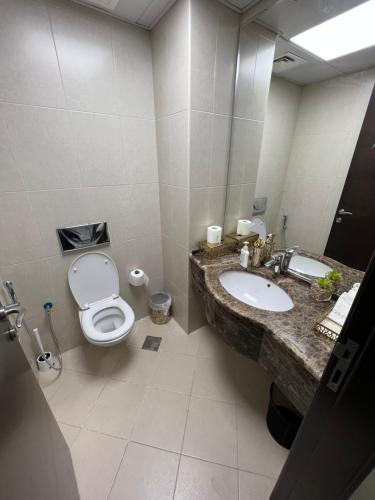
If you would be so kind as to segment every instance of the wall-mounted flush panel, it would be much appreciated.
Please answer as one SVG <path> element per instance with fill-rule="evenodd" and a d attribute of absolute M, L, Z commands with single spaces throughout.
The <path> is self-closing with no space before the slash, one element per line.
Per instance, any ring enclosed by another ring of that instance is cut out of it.
<path fill-rule="evenodd" d="M 101 246 L 109 245 L 110 240 L 107 223 L 104 222 L 95 223 L 82 225 L 57 229 L 57 233 L 61 248 L 63 253 L 66 253 L 76 251 L 80 251 Z"/>
<path fill-rule="evenodd" d="M 253 215 L 262 214 L 266 211 L 267 205 L 267 197 L 259 197 L 261 198 L 256 198 L 254 199 L 253 208 Z"/>

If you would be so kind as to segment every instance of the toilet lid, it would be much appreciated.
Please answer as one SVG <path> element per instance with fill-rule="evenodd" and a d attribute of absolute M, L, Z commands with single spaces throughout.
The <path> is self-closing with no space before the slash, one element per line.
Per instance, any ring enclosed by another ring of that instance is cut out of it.
<path fill-rule="evenodd" d="M 261 217 L 253 217 L 251 220 L 252 223 L 250 228 L 253 232 L 257 233 L 262 240 L 266 240 L 266 225 L 264 221 Z"/>
<path fill-rule="evenodd" d="M 111 297 L 112 295 L 119 296 L 119 275 L 114 261 L 106 254 L 99 252 L 91 252 L 77 257 L 71 264 L 68 273 L 68 280 L 71 291 L 76 301 L 81 309 L 87 309 L 89 304 Z"/>

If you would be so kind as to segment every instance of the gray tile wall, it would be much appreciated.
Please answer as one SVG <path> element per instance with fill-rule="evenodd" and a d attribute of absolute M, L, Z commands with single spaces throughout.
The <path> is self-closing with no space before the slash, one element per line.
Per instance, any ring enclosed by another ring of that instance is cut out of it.
<path fill-rule="evenodd" d="M 74 256 L 61 256 L 55 232 L 57 227 L 101 220 L 108 220 L 112 244 L 103 250 L 114 258 L 119 269 L 121 281 L 121 294 L 133 307 L 138 318 L 148 314 L 147 292 L 131 289 L 127 283 L 128 268 L 135 266 L 144 268 L 151 278 L 150 290 L 163 287 L 163 260 L 162 255 L 151 47 L 150 34 L 146 31 L 63 0 L 3 0 L 0 5 L 0 236 L 0 271 L 3 279 L 12 279 L 20 299 L 27 309 L 27 318 L 31 326 L 38 326 L 45 335 L 46 327 L 42 304 L 48 300 L 54 301 L 56 329 L 64 351 L 84 341 L 78 321 L 78 309 L 67 286 L 67 269 Z"/>

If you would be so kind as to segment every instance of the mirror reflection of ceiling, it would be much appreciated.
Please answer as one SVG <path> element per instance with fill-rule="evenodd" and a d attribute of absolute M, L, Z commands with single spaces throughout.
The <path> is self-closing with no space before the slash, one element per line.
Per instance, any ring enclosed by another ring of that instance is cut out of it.
<path fill-rule="evenodd" d="M 274 68 L 274 74 L 295 83 L 303 85 L 320 81 L 338 76 L 344 73 L 350 73 L 367 69 L 375 65 L 375 47 L 371 47 L 328 62 L 324 61 L 288 41 L 291 37 L 363 3 L 366 0 L 218 0 L 237 11 L 243 13 L 254 7 L 258 9 L 257 20 L 269 27 L 280 35 L 276 44 L 275 59 L 283 58 L 287 54 L 289 62 L 275 63 Z M 73 0 L 93 7 L 150 30 L 177 0 Z"/>

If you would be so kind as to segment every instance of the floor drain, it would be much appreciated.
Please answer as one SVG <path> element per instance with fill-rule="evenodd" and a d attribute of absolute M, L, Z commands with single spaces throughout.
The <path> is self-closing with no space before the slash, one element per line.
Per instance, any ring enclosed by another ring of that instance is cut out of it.
<path fill-rule="evenodd" d="M 150 336 L 146 336 L 145 340 L 143 344 L 142 349 L 150 350 L 153 351 L 158 351 L 162 338 L 160 337 Z"/>

